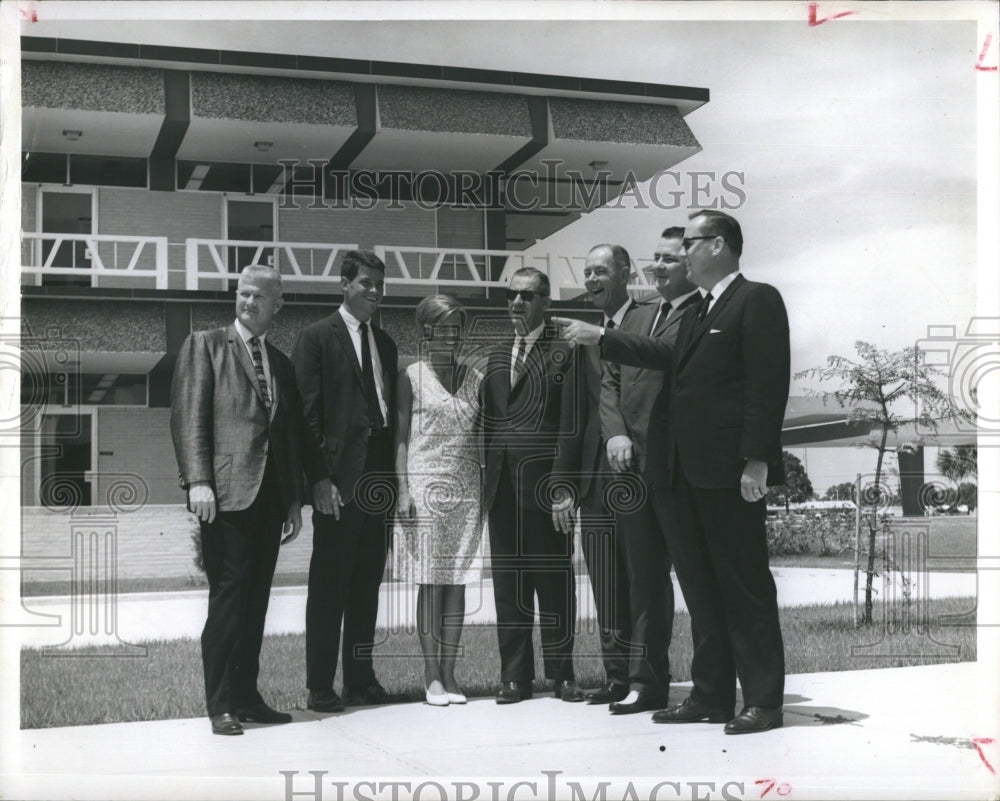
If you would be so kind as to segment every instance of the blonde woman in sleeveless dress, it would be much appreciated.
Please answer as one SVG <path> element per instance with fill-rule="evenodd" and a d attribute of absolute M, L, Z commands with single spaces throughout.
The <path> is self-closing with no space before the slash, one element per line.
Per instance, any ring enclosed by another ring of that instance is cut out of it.
<path fill-rule="evenodd" d="M 466 698 L 454 676 L 465 609 L 465 584 L 480 546 L 482 523 L 480 495 L 480 461 L 474 433 L 482 375 L 458 361 L 466 315 L 464 308 L 447 294 L 425 297 L 416 308 L 416 321 L 422 337 L 419 359 L 399 373 L 397 391 L 396 468 L 399 493 L 393 555 L 398 578 L 419 585 L 416 608 L 418 635 L 424 661 L 426 703 L 436 706 L 466 703 Z"/>

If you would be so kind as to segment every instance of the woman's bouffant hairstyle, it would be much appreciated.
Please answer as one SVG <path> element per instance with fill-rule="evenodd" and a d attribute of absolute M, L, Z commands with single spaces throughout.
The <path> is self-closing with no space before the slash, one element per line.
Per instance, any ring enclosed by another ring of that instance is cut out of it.
<path fill-rule="evenodd" d="M 425 335 L 429 335 L 432 327 L 453 312 L 459 312 L 464 327 L 467 319 L 467 312 L 463 306 L 451 296 L 441 294 L 437 294 L 423 298 L 416 307 L 415 315 L 417 326 Z"/>

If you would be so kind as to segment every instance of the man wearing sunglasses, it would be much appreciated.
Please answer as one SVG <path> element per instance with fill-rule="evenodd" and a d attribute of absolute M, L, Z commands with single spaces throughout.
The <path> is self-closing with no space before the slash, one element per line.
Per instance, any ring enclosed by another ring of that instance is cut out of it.
<path fill-rule="evenodd" d="M 496 696 L 497 704 L 510 704 L 533 697 L 534 663 L 532 636 L 537 598 L 545 677 L 554 682 L 555 696 L 564 700 L 583 700 L 583 692 L 575 682 L 572 658 L 576 609 L 575 581 L 571 560 L 573 538 L 557 530 L 552 521 L 552 471 L 558 448 L 578 448 L 581 436 L 575 419 L 579 403 L 579 355 L 560 340 L 551 326 L 545 326 L 545 312 L 551 302 L 548 276 L 532 268 L 523 268 L 512 275 L 507 292 L 507 310 L 514 332 L 490 352 L 482 386 L 483 430 L 486 459 L 483 507 L 488 510 L 491 555 L 501 667 L 500 688 Z M 565 455 L 567 462 L 574 463 L 574 455 Z"/>
<path fill-rule="evenodd" d="M 652 338 L 556 318 L 565 338 L 577 344 L 601 343 L 603 356 L 610 361 L 668 370 L 663 389 L 669 398 L 667 437 L 658 439 L 666 457 L 662 468 L 669 477 L 668 499 L 680 523 L 667 543 L 691 617 L 694 646 L 692 665 L 693 693 L 682 703 L 654 714 L 655 723 L 724 722 L 726 734 L 756 733 L 783 725 L 784 656 L 774 581 L 769 571 L 765 527 L 767 485 L 784 483 L 780 437 L 790 378 L 788 318 L 779 292 L 770 285 L 746 280 L 738 270 L 744 240 L 738 221 L 723 212 L 705 209 L 691 214 L 683 241 L 691 278 L 705 294 L 697 308 L 685 312 L 674 348 Z M 737 674 L 741 682 L 744 707 L 733 717 Z"/>

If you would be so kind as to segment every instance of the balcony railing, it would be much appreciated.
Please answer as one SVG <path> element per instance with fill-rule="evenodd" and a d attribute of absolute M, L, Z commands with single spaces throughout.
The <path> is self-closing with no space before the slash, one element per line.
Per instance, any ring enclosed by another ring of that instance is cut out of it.
<path fill-rule="evenodd" d="M 240 269 L 249 264 L 268 264 L 280 270 L 284 282 L 313 282 L 319 285 L 329 285 L 339 282 L 339 257 L 346 251 L 357 248 L 358 244 L 332 243 L 265 242 L 256 241 L 188 238 L 186 242 L 186 290 L 205 288 L 201 283 L 206 280 L 213 284 L 220 279 L 224 282 L 223 288 L 227 288 L 229 280 L 237 278 Z"/>
<path fill-rule="evenodd" d="M 35 284 L 42 283 L 46 277 L 59 277 L 55 281 L 88 283 L 95 287 L 123 286 L 135 287 L 137 277 L 144 283 L 152 280 L 155 289 L 168 289 L 167 237 L 25 232 L 22 236 L 22 274 L 35 277 Z"/>
<path fill-rule="evenodd" d="M 507 285 L 507 280 L 490 280 L 490 274 L 503 275 L 523 266 L 534 266 L 535 260 L 518 251 L 471 249 L 450 249 L 419 247 L 377 246 L 373 249 L 386 265 L 386 277 L 387 291 L 405 287 L 413 289 L 431 287 L 462 287 L 472 289 L 483 289 L 488 296 L 489 289 L 500 289 Z"/>
<path fill-rule="evenodd" d="M 243 240 L 188 238 L 183 245 L 175 244 L 168 274 L 168 243 L 165 237 L 142 237 L 24 233 L 22 243 L 22 272 L 38 283 L 80 283 L 73 278 L 89 281 L 92 286 L 137 287 L 137 278 L 154 282 L 155 289 L 231 290 L 241 268 L 254 262 L 276 266 L 291 291 L 339 292 L 340 271 L 344 253 L 359 246 L 355 243 L 267 242 Z M 553 300 L 568 300 L 587 292 L 583 279 L 585 256 L 549 254 L 528 255 L 522 251 L 377 245 L 373 249 L 386 265 L 386 293 L 392 295 L 420 295 L 436 291 L 452 291 L 484 297 L 507 286 L 511 273 L 522 267 L 536 267 L 549 275 Z M 647 297 L 656 292 L 637 265 L 634 272 L 636 281 L 628 287 L 634 297 Z"/>

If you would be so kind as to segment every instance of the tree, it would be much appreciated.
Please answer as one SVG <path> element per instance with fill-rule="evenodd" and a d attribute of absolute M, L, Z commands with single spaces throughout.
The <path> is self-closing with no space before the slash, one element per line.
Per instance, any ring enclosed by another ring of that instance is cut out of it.
<path fill-rule="evenodd" d="M 959 487 L 959 492 L 958 505 L 965 505 L 968 509 L 970 513 L 976 510 L 978 501 L 978 489 L 977 484 L 970 482 L 962 482 Z"/>
<path fill-rule="evenodd" d="M 936 464 L 941 474 L 956 484 L 960 483 L 967 478 L 978 478 L 977 446 L 970 444 L 959 444 L 950 449 L 943 449 L 939 451 Z"/>
<path fill-rule="evenodd" d="M 813 488 L 800 459 L 787 451 L 783 451 L 782 456 L 785 475 L 785 485 L 769 488 L 767 494 L 767 504 L 774 506 L 783 504 L 787 511 L 790 503 L 800 503 L 811 500 L 813 496 Z"/>
<path fill-rule="evenodd" d="M 934 366 L 924 363 L 919 347 L 907 347 L 893 353 L 866 342 L 856 340 L 857 362 L 835 354 L 827 358 L 827 367 L 813 368 L 796 373 L 795 377 L 839 382 L 841 387 L 833 391 L 809 391 L 811 395 L 836 401 L 839 406 L 848 410 L 848 422 L 869 423 L 875 439 L 865 444 L 877 450 L 877 458 L 874 483 L 862 489 L 860 503 L 871 507 L 866 519 L 868 534 L 864 614 L 861 622 L 867 625 L 873 623 L 872 598 L 877 536 L 881 523 L 878 507 L 887 505 L 894 493 L 883 484 L 883 466 L 886 453 L 896 450 L 909 450 L 915 443 L 906 443 L 893 450 L 888 443 L 889 434 L 911 424 L 936 432 L 941 421 L 970 417 L 967 412 L 959 411 L 934 380 L 943 373 Z M 856 563 L 855 573 L 861 569 Z"/>
<path fill-rule="evenodd" d="M 856 482 L 843 482 L 829 487 L 828 487 L 824 496 L 824 500 L 845 500 L 856 501 Z"/>

